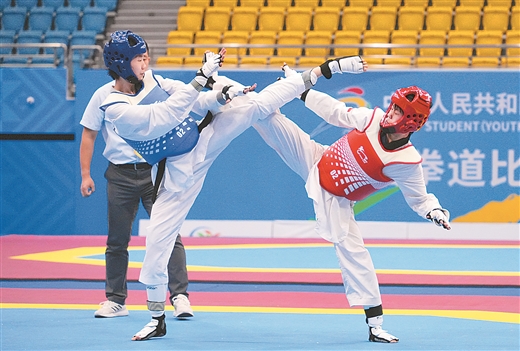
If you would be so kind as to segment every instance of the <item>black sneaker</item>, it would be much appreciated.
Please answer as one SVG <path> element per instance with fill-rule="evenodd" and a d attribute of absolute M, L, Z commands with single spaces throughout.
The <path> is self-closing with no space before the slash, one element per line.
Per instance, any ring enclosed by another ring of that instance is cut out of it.
<path fill-rule="evenodd" d="M 146 326 L 133 336 L 132 340 L 138 341 L 142 341 L 147 340 L 153 337 L 161 337 L 166 335 L 165 315 L 164 314 L 160 317 L 152 317 L 152 319 Z"/>

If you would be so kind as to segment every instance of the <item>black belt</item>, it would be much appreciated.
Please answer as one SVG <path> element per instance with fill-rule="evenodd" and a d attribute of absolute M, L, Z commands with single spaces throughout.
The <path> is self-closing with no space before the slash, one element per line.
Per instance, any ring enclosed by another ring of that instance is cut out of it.
<path fill-rule="evenodd" d="M 115 164 L 113 165 L 119 168 L 125 169 L 142 170 L 151 169 L 152 166 L 147 163 L 137 163 L 133 164 Z"/>
<path fill-rule="evenodd" d="M 154 191 L 152 199 L 154 203 L 157 197 L 159 187 L 164 175 L 165 170 L 166 158 L 159 161 L 158 166 L 154 187 Z M 209 110 L 207 114 L 198 126 L 198 129 L 199 133 L 212 121 L 213 117 L 212 113 Z"/>

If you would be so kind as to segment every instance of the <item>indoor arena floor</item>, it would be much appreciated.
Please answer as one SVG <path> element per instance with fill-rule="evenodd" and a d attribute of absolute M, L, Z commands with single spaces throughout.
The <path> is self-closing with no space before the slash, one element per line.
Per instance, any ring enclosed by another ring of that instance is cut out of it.
<path fill-rule="evenodd" d="M 99 302 L 104 301 L 104 236 L 52 236 L 9 235 L 0 237 L 1 251 L 1 339 L 0 350 L 297 350 L 520 350 L 520 275 L 519 242 L 504 241 L 500 242 L 366 240 L 378 273 L 385 312 L 384 328 L 401 339 L 398 344 L 377 344 L 368 342 L 363 310 L 349 307 L 342 286 L 337 260 L 332 245 L 319 239 L 183 238 L 186 249 L 190 282 L 189 293 L 195 316 L 187 320 L 174 320 L 171 305 L 167 311 L 167 336 L 141 342 L 131 341 L 131 337 L 149 321 L 145 289 L 137 280 L 144 252 L 144 238 L 133 236 L 130 249 L 128 317 L 99 319 L 92 316 Z"/>

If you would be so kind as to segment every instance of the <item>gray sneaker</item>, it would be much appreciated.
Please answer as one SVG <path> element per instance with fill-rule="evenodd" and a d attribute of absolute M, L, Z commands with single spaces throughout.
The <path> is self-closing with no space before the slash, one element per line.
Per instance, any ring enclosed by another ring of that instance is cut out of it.
<path fill-rule="evenodd" d="M 97 318 L 107 318 L 127 316 L 130 315 L 125 305 L 122 305 L 108 300 L 100 303 L 100 308 L 93 315 Z"/>

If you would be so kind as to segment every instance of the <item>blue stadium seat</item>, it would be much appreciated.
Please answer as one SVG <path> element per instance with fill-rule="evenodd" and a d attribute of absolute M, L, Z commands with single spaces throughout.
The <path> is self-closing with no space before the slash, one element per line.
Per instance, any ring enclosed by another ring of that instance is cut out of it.
<path fill-rule="evenodd" d="M 44 57 L 33 57 L 33 63 L 40 63 L 55 64 L 58 66 L 63 66 L 65 55 L 65 50 L 61 48 L 43 48 L 43 54 L 48 55 L 54 55 L 56 52 L 57 61 L 54 60 L 54 58 Z M 70 33 L 68 31 L 48 30 L 44 35 L 43 43 L 56 43 L 68 45 Z"/>
<path fill-rule="evenodd" d="M 4 9 L 4 8 L 12 6 L 11 5 L 11 0 L 0 0 L 0 9 Z"/>
<path fill-rule="evenodd" d="M 42 41 L 43 31 L 39 30 L 25 30 L 19 32 L 17 38 L 16 42 L 19 44 L 32 43 L 41 43 Z M 40 50 L 40 47 L 18 47 L 17 50 L 18 54 L 30 55 L 34 54 L 38 54 Z"/>
<path fill-rule="evenodd" d="M 96 37 L 97 33 L 94 31 L 77 30 L 72 32 L 70 42 L 70 46 L 79 45 L 96 45 Z M 94 52 L 94 49 L 76 49 L 72 48 L 72 60 L 75 67 L 82 68 L 84 61 L 91 58 Z"/>
<path fill-rule="evenodd" d="M 15 39 L 16 31 L 12 30 L 6 30 L 2 29 L 1 31 L 0 29 L 0 42 L 3 43 L 14 43 Z M 0 55 L 11 54 L 14 48 L 10 47 L 0 47 Z"/>
<path fill-rule="evenodd" d="M 38 5 L 38 0 L 15 0 L 15 2 L 16 6 L 28 8 L 29 9 Z"/>
<path fill-rule="evenodd" d="M 51 27 L 54 15 L 54 9 L 50 7 L 33 7 L 29 12 L 29 16 L 28 25 L 29 29 L 34 30 L 39 30 L 46 31 L 50 29 Z"/>
<path fill-rule="evenodd" d="M 72 7 L 77 7 L 81 9 L 91 6 L 91 0 L 68 0 L 69 6 Z"/>
<path fill-rule="evenodd" d="M 107 9 L 99 7 L 88 7 L 83 10 L 82 20 L 82 24 L 81 26 L 83 30 L 91 31 L 95 31 L 96 33 L 100 33 L 104 32 L 106 25 L 106 19 Z"/>
<path fill-rule="evenodd" d="M 46 7 L 50 7 L 54 9 L 55 10 L 60 7 L 64 6 L 64 0 L 42 0 L 42 5 Z"/>
<path fill-rule="evenodd" d="M 94 0 L 94 2 L 95 6 L 99 7 L 103 7 L 107 8 L 108 11 L 114 11 L 116 8 L 118 4 L 118 0 Z"/>
<path fill-rule="evenodd" d="M 79 22 L 80 18 L 80 14 L 81 10 L 79 8 L 71 7 L 59 7 L 56 11 L 55 19 L 54 21 L 56 30 L 66 30 L 70 32 L 78 29 Z"/>
<path fill-rule="evenodd" d="M 25 22 L 27 11 L 26 7 L 21 7 L 15 6 L 17 7 L 10 7 L 4 8 L 2 17 L 1 18 L 2 24 L 1 28 L 7 30 L 14 30 L 17 32 L 23 30 Z"/>

